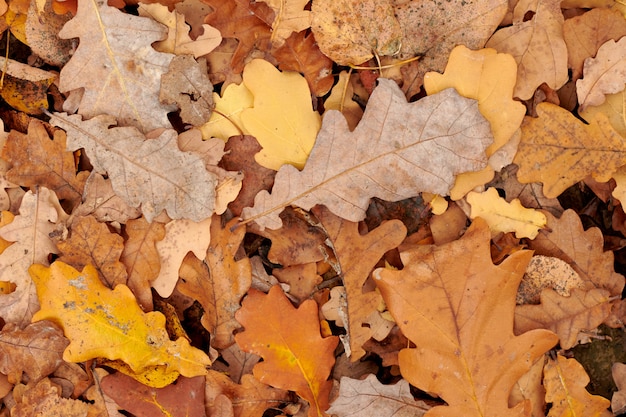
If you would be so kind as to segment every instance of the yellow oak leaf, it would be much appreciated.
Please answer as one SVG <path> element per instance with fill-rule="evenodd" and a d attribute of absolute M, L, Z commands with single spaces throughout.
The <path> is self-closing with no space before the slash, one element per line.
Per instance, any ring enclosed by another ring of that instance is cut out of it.
<path fill-rule="evenodd" d="M 522 125 L 522 137 L 514 161 L 519 167 L 517 174 L 518 180 L 523 183 L 542 182 L 544 195 L 549 198 L 557 197 L 568 187 L 590 175 L 600 182 L 607 182 L 617 169 L 626 164 L 626 145 L 623 138 L 612 128 L 605 115 L 597 114 L 586 125 L 568 111 L 554 104 L 543 102 L 536 107 L 538 118 L 526 117 Z"/>
<path fill-rule="evenodd" d="M 583 111 L 579 110 L 579 115 L 587 121 L 592 120 L 596 114 L 601 113 L 605 115 L 614 129 L 622 136 L 626 138 L 626 90 L 621 91 L 621 92 L 604 96 L 607 99 L 601 104 L 597 106 L 588 106 Z"/>
<path fill-rule="evenodd" d="M 521 203 L 518 199 L 514 199 L 511 203 L 500 197 L 496 189 L 492 187 L 482 193 L 472 192 L 467 195 L 467 201 L 471 206 L 470 218 L 474 219 L 480 217 L 485 220 L 494 234 L 501 232 L 506 233 L 511 232 L 515 232 L 517 238 L 527 237 L 534 240 L 540 229 L 545 226 L 547 220 L 544 214 L 536 210 L 523 207 Z"/>
<path fill-rule="evenodd" d="M 284 164 L 291 164 L 299 169 L 303 168 L 315 141 L 317 134 L 321 127 L 321 116 L 312 109 L 310 89 L 304 77 L 295 72 L 281 72 L 268 62 L 260 59 L 256 59 L 245 65 L 243 73 L 243 81 L 254 97 L 254 108 L 242 110 L 241 119 L 245 129 L 244 133 L 254 136 L 263 148 L 255 157 L 256 161 L 264 167 L 277 170 Z"/>
<path fill-rule="evenodd" d="M 217 93 L 213 93 L 213 99 L 215 106 L 210 118 L 205 124 L 200 127 L 203 139 L 207 140 L 214 137 L 227 141 L 229 137 L 243 134 L 243 124 L 241 121 L 241 113 L 246 109 L 252 108 L 254 102 L 254 98 L 252 94 L 245 84 L 240 84 L 230 84 L 223 90 L 221 98 Z"/>
<path fill-rule="evenodd" d="M 187 340 L 182 337 L 175 341 L 169 339 L 165 326 L 165 317 L 159 312 L 143 313 L 129 288 L 124 285 L 117 285 L 113 291 L 102 284 L 94 267 L 88 265 L 80 272 L 66 264 L 56 260 L 49 268 L 35 263 L 29 268 L 29 272 L 36 286 L 41 309 L 33 317 L 33 322 L 47 319 L 61 326 L 66 336 L 71 342 L 64 352 L 63 359 L 69 362 L 80 362 L 95 358 L 120 359 L 130 366 L 133 372 L 140 373 L 148 367 L 166 365 L 169 372 L 178 372 L 184 376 L 190 377 L 207 374 L 206 367 L 211 364 L 210 358 L 203 352 L 191 346 Z"/>

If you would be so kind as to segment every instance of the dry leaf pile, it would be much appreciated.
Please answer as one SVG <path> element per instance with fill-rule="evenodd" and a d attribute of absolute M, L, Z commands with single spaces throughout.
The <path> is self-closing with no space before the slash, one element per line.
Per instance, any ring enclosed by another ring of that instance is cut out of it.
<path fill-rule="evenodd" d="M 479 417 L 608 416 L 626 411 L 626 353 L 620 344 L 600 377 L 579 352 L 610 340 L 603 333 L 624 328 L 626 304 L 623 299 L 626 235 L 626 61 L 626 7 L 618 1 L 403 0 L 165 0 L 146 3 L 96 0 L 0 1 L 0 29 L 6 38 L 0 85 L 0 152 L 0 416 L 186 416 L 251 417 L 274 416 L 474 416 Z M 597 388 L 603 380 L 615 385 L 604 392 Z"/>

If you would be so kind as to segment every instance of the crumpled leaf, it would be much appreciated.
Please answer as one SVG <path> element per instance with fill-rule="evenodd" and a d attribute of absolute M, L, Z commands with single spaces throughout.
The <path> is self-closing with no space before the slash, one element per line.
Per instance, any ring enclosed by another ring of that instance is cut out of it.
<path fill-rule="evenodd" d="M 335 336 L 321 338 L 317 303 L 312 300 L 306 300 L 296 309 L 287 298 L 280 286 L 273 286 L 267 295 L 253 289 L 249 291 L 235 317 L 245 327 L 244 331 L 235 335 L 235 340 L 242 350 L 263 356 L 264 361 L 256 364 L 253 370 L 254 376 L 261 381 L 275 387 L 294 391 L 310 404 L 309 417 L 320 417 L 328 407 L 328 397 L 333 383 L 327 380 L 334 362 L 334 350 L 339 339 Z"/>
<path fill-rule="evenodd" d="M 62 354 L 69 342 L 64 336 L 60 328 L 48 320 L 27 325 L 22 331 L 17 325 L 10 323 L 5 325 L 0 333 L 0 372 L 8 376 L 9 382 L 13 384 L 21 382 L 22 372 L 26 374 L 31 382 L 35 382 L 53 373 L 62 362 Z"/>
<path fill-rule="evenodd" d="M 254 97 L 253 108 L 242 110 L 241 117 L 245 134 L 253 135 L 263 148 L 254 158 L 262 166 L 276 170 L 285 164 L 291 164 L 299 169 L 303 167 L 312 148 L 321 125 L 321 116 L 312 109 L 310 93 L 306 80 L 299 74 L 294 72 L 280 72 L 266 60 L 256 59 L 246 65 L 243 72 L 243 82 Z"/>
<path fill-rule="evenodd" d="M 51 141 L 42 121 L 33 118 L 29 123 L 27 135 L 13 130 L 9 134 L 6 144 L 2 149 L 2 158 L 11 161 L 11 168 L 6 174 L 7 180 L 26 187 L 43 186 L 55 192 L 60 200 L 68 200 L 72 206 L 78 205 L 81 200 L 84 186 L 89 173 L 85 171 L 78 173 L 73 153 L 66 151 L 66 137 L 64 132 L 56 130 Z"/>
<path fill-rule="evenodd" d="M 207 374 L 206 368 L 212 362 L 204 352 L 192 347 L 186 339 L 181 337 L 175 341 L 170 340 L 165 329 L 165 317 L 159 312 L 143 313 L 130 290 L 124 285 L 118 285 L 112 290 L 104 286 L 98 278 L 97 271 L 89 264 L 80 272 L 61 262 L 55 261 L 49 268 L 38 264 L 33 265 L 28 269 L 36 286 L 41 308 L 33 317 L 33 321 L 50 320 L 61 326 L 70 342 L 63 355 L 64 360 L 70 362 L 80 362 L 100 357 L 113 360 L 120 359 L 130 366 L 134 372 L 139 373 L 152 366 L 167 365 L 166 373 L 179 372 L 184 376 L 191 377 Z"/>
<path fill-rule="evenodd" d="M 104 377 L 101 382 L 102 391 L 110 397 L 123 409 L 138 417 L 202 417 L 206 416 L 204 404 L 204 377 L 200 376 L 192 378 L 179 377 L 176 383 L 162 388 L 153 388 L 146 386 L 119 372 Z"/>
<path fill-rule="evenodd" d="M 353 363 L 358 360 L 366 353 L 362 346 L 366 341 L 372 337 L 374 330 L 371 326 L 364 325 L 377 310 L 382 301 L 380 294 L 375 291 L 364 292 L 364 284 L 374 267 L 386 252 L 400 245 L 407 234 L 406 228 L 400 220 L 392 220 L 383 222 L 380 226 L 364 235 L 359 232 L 358 224 L 341 218 L 332 214 L 327 208 L 313 211 L 324 227 L 332 244 L 341 269 L 340 274 L 342 278 L 346 293 L 348 320 L 345 324 L 351 351 L 348 355 Z"/>
<path fill-rule="evenodd" d="M 248 257 L 236 260 L 235 256 L 245 235 L 246 229 L 241 227 L 230 230 L 239 220 L 234 218 L 222 228 L 219 217 L 215 216 L 211 224 L 211 241 L 204 257 L 200 259 L 188 253 L 179 271 L 180 281 L 177 286 L 178 290 L 183 294 L 195 298 L 204 307 L 204 313 L 201 320 L 202 325 L 211 333 L 211 345 L 219 349 L 228 347 L 234 343 L 233 331 L 240 327 L 235 318 L 235 313 L 239 308 L 241 299 L 251 286 L 251 266 Z"/>
<path fill-rule="evenodd" d="M 135 127 L 108 127 L 115 124 L 115 118 L 103 115 L 82 121 L 79 115 L 56 114 L 51 120 L 52 124 L 62 128 L 68 133 L 67 146 L 69 150 L 84 148 L 96 172 L 106 172 L 112 182 L 115 192 L 133 207 L 141 206 L 142 212 L 149 222 L 164 209 L 172 219 L 188 218 L 197 222 L 210 217 L 214 210 L 216 177 L 205 169 L 203 161 L 195 155 L 181 152 L 177 145 L 177 133 L 173 130 L 165 130 L 158 138 L 147 140 Z"/>
<path fill-rule="evenodd" d="M 310 10 L 304 10 L 305 6 L 309 3 L 309 0 L 260 0 L 269 6 L 274 11 L 275 17 L 272 26 L 270 41 L 274 48 L 282 46 L 287 38 L 294 32 L 299 32 L 303 31 L 311 26 Z"/>
<path fill-rule="evenodd" d="M 544 368 L 544 385 L 546 389 L 546 401 L 552 405 L 547 417 L 585 416 L 596 417 L 610 417 L 614 414 L 607 410 L 610 404 L 609 400 L 597 395 L 591 395 L 585 388 L 590 380 L 582 365 L 574 359 L 568 359 L 558 354 L 556 361 L 550 358 Z"/>
<path fill-rule="evenodd" d="M 399 356 L 400 371 L 407 381 L 418 388 L 442 398 L 449 405 L 430 409 L 428 416 L 526 416 L 525 403 L 520 403 L 509 409 L 508 398 L 514 384 L 531 367 L 534 362 L 557 342 L 557 336 L 547 330 L 534 330 L 519 336 L 513 336 L 513 319 L 516 291 L 532 252 L 528 251 L 515 252 L 497 266 L 492 263 L 490 251 L 490 231 L 484 220 L 478 218 L 460 239 L 440 246 L 428 245 L 400 253 L 404 268 L 398 271 L 380 268 L 374 271 L 373 275 L 389 310 L 402 331 L 417 347 L 400 350 Z"/>
<path fill-rule="evenodd" d="M 514 96 L 524 100 L 530 99 L 541 84 L 545 83 L 551 88 L 556 90 L 568 81 L 567 60 L 567 49 L 563 36 L 563 16 L 560 6 L 561 0 L 525 0 L 517 3 L 513 11 L 513 25 L 500 29 L 489 39 L 486 46 L 497 50 L 512 55 L 518 63 L 517 82 L 515 87 Z M 529 12 L 533 12 L 531 20 L 525 20 Z"/>
<path fill-rule="evenodd" d="M 624 90 L 626 75 L 626 37 L 622 37 L 619 41 L 609 40 L 600 47 L 595 57 L 585 60 L 583 72 L 584 77 L 576 82 L 577 95 L 581 110 L 589 106 L 596 106 L 602 104 L 605 99 L 605 95 L 619 92 Z"/>
<path fill-rule="evenodd" d="M 544 195 L 550 198 L 559 196 L 565 189 L 591 174 L 600 182 L 608 181 L 617 168 L 626 164 L 626 144 L 621 136 L 613 129 L 604 115 L 598 114 L 586 125 L 568 111 L 551 103 L 543 102 L 536 107 L 538 118 L 525 117 L 522 127 L 522 137 L 514 162 L 520 167 L 516 175 L 521 183 L 542 182 Z"/>
<path fill-rule="evenodd" d="M 472 192 L 468 193 L 466 198 L 471 207 L 470 218 L 481 217 L 487 222 L 493 234 L 501 233 L 515 232 L 515 236 L 520 239 L 524 237 L 534 239 L 542 228 L 545 227 L 547 220 L 545 215 L 539 211 L 526 208 L 521 204 L 519 200 L 515 199 L 509 203 L 501 197 L 495 187 L 491 187 L 482 193 Z"/>
<path fill-rule="evenodd" d="M 454 177 L 457 173 L 482 169 L 486 164 L 485 150 L 493 141 L 489 124 L 481 115 L 475 101 L 461 97 L 452 89 L 424 98 L 415 103 L 407 103 L 402 92 L 392 80 L 380 79 L 377 87 L 371 97 L 362 120 L 354 131 L 350 132 L 344 117 L 337 111 L 327 111 L 323 124 L 305 168 L 300 172 L 293 166 L 283 166 L 276 175 L 272 194 L 262 191 L 256 196 L 254 208 L 243 209 L 243 218 L 255 220 L 261 227 L 278 228 L 281 224 L 278 214 L 286 205 L 295 205 L 307 210 L 316 204 L 324 204 L 335 214 L 351 221 L 363 220 L 371 196 L 390 201 L 399 201 L 425 191 L 446 195 L 454 182 Z"/>
<path fill-rule="evenodd" d="M 357 416 L 368 417 L 403 417 L 422 416 L 431 408 L 422 401 L 416 401 L 410 391 L 409 383 L 403 379 L 392 385 L 382 385 L 373 374 L 369 374 L 364 380 L 358 380 L 345 377 L 341 377 L 338 397 L 332 403 L 327 413 L 343 417 Z"/>

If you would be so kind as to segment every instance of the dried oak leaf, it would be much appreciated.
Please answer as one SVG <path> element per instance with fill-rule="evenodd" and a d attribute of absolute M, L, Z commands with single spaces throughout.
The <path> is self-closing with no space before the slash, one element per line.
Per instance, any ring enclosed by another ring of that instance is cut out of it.
<path fill-rule="evenodd" d="M 600 106 L 589 106 L 584 110 L 579 110 L 579 115 L 588 121 L 594 119 L 597 113 L 601 113 L 608 117 L 609 122 L 618 133 L 624 137 L 626 137 L 626 90 L 621 91 L 621 92 L 604 96 L 605 100 Z"/>
<path fill-rule="evenodd" d="M 626 394 L 624 390 L 626 389 L 626 364 L 617 362 L 612 364 L 612 376 L 615 383 L 618 389 L 617 391 L 613 393 L 611 400 L 611 408 L 615 415 L 623 414 L 626 409 Z"/>
<path fill-rule="evenodd" d="M 72 206 L 77 206 L 81 200 L 84 186 L 89 173 L 85 171 L 78 173 L 73 153 L 66 151 L 66 138 L 65 133 L 59 130 L 55 131 L 51 139 L 43 123 L 33 118 L 29 123 L 27 135 L 16 131 L 10 131 L 7 141 L 2 151 L 2 158 L 11 161 L 11 168 L 6 174 L 6 179 L 14 183 L 27 187 L 43 186 L 55 192 L 60 200 L 68 200 Z"/>
<path fill-rule="evenodd" d="M 300 32 L 292 34 L 280 48 L 272 51 L 272 55 L 278 60 L 278 68 L 284 71 L 289 70 L 299 72 L 303 74 L 309 85 L 310 91 L 318 97 L 323 96 L 330 91 L 334 83 L 334 77 L 332 73 L 333 62 L 321 52 L 312 33 L 307 34 L 305 30 Z"/>
<path fill-rule="evenodd" d="M 255 364 L 258 363 L 261 358 L 257 355 L 242 351 L 236 343 L 220 351 L 220 360 L 213 363 L 212 370 L 228 375 L 231 380 L 238 384 L 242 383 L 242 378 L 247 374 L 252 374 L 252 370 Z"/>
<path fill-rule="evenodd" d="M 127 278 L 127 272 L 124 265 L 120 261 L 120 256 L 123 250 L 123 238 L 119 235 L 110 231 L 106 224 L 98 222 L 92 215 L 75 219 L 72 224 L 69 238 L 56 244 L 61 254 L 59 260 L 70 265 L 79 270 L 90 264 L 94 266 L 102 279 L 109 288 L 113 288 L 118 284 L 126 284 Z"/>
<path fill-rule="evenodd" d="M 267 295 L 253 289 L 249 291 L 235 317 L 246 328 L 235 336 L 235 340 L 242 350 L 263 356 L 264 361 L 255 365 L 253 372 L 254 376 L 261 381 L 275 387 L 294 391 L 310 404 L 309 417 L 317 417 L 325 415 L 324 411 L 328 408 L 329 394 L 333 383 L 327 380 L 334 362 L 334 350 L 338 342 L 337 336 L 321 337 L 317 303 L 312 300 L 304 301 L 297 310 L 287 298 L 280 286 L 273 286 Z"/>
<path fill-rule="evenodd" d="M 556 90 L 566 83 L 569 78 L 567 68 L 567 49 L 563 36 L 563 16 L 560 6 L 561 0 L 525 0 L 517 3 L 513 11 L 513 25 L 499 30 L 489 39 L 486 46 L 513 56 L 518 64 L 517 79 L 514 96 L 524 100 L 530 99 L 541 84 L 545 83 L 551 88 Z M 527 20 L 528 12 L 532 13 L 532 18 Z"/>
<path fill-rule="evenodd" d="M 563 26 L 563 35 L 568 51 L 568 64 L 572 71 L 572 80 L 578 80 L 583 75 L 583 64 L 586 59 L 595 56 L 600 46 L 610 39 L 617 40 L 626 35 L 626 21 L 618 10 L 605 8 L 595 8 L 585 13 L 566 20 Z"/>
<path fill-rule="evenodd" d="M 452 186 L 455 174 L 482 169 L 486 164 L 485 149 L 494 141 L 489 124 L 480 113 L 475 101 L 461 97 L 452 88 L 424 98 L 415 103 L 407 103 L 403 94 L 393 81 L 381 79 L 370 99 L 362 120 L 353 132 L 349 131 L 345 118 L 337 111 L 327 111 L 321 128 L 304 170 L 300 171 L 290 165 L 282 166 L 276 176 L 272 194 L 262 191 L 256 196 L 254 208 L 244 208 L 243 218 L 254 219 L 261 227 L 280 228 L 281 222 L 278 213 L 289 204 L 308 209 L 317 204 L 326 205 L 333 213 L 351 221 L 363 220 L 371 196 L 390 201 L 399 201 L 425 191 L 446 195 Z"/>
<path fill-rule="evenodd" d="M 81 42 L 70 60 L 61 70 L 59 88 L 62 92 L 84 88 L 78 111 L 85 118 L 91 118 L 98 115 L 107 114 L 114 116 L 121 126 L 135 126 L 144 133 L 157 128 L 171 126 L 167 116 L 168 112 L 176 110 L 175 106 L 162 105 L 159 101 L 160 77 L 165 73 L 174 55 L 157 52 L 150 44 L 165 37 L 166 30 L 162 25 L 150 19 L 124 13 L 113 7 L 108 6 L 105 0 L 79 2 L 76 16 L 66 24 L 59 33 L 59 37 L 66 39 L 78 37 Z"/>
<path fill-rule="evenodd" d="M 520 403 L 509 409 L 508 400 L 512 387 L 521 376 L 530 369 L 534 361 L 555 345 L 558 339 L 551 331 L 535 330 L 516 336 L 512 333 L 516 290 L 533 252 L 517 251 L 497 266 L 492 263 L 490 251 L 490 231 L 485 221 L 477 217 L 461 239 L 440 246 L 428 245 L 400 253 L 404 269 L 397 271 L 381 268 L 374 271 L 374 277 L 389 310 L 403 333 L 415 344 L 416 348 L 402 349 L 399 354 L 399 365 L 403 377 L 414 386 L 442 398 L 449 405 L 430 409 L 428 416 L 484 416 L 489 415 L 526 416 L 527 402 Z"/>
<path fill-rule="evenodd" d="M 584 77 L 576 82 L 577 95 L 581 110 L 589 106 L 596 106 L 603 103 L 607 94 L 617 93 L 624 90 L 624 86 L 626 77 L 626 37 L 622 37 L 619 41 L 609 40 L 600 47 L 595 57 L 585 60 L 583 72 Z"/>
<path fill-rule="evenodd" d="M 211 333 L 211 345 L 216 348 L 222 349 L 234 344 L 233 331 L 240 327 L 235 318 L 235 313 L 239 308 L 241 299 L 251 286 L 251 266 L 248 258 L 236 259 L 236 254 L 245 235 L 245 228 L 239 227 L 231 231 L 231 227 L 237 224 L 238 219 L 233 219 L 222 228 L 219 216 L 214 216 L 210 229 L 211 241 L 205 255 L 200 259 L 190 254 L 185 258 L 179 271 L 180 280 L 176 288 L 183 294 L 197 299 L 204 308 L 204 313 L 201 320 L 202 325 Z"/>
<path fill-rule="evenodd" d="M 62 354 L 69 342 L 64 336 L 60 328 L 52 322 L 43 321 L 31 324 L 22 330 L 17 325 L 10 323 L 5 325 L 0 333 L 0 372 L 8 376 L 8 381 L 13 384 L 20 383 L 24 372 L 28 377 L 30 382 L 35 382 L 53 373 L 63 361 Z"/>
<path fill-rule="evenodd" d="M 28 269 L 36 285 L 41 308 L 33 317 L 33 321 L 50 320 L 61 326 L 70 342 L 63 355 L 64 360 L 70 362 L 80 362 L 96 358 L 121 359 L 137 374 L 152 367 L 167 365 L 165 373 L 169 374 L 178 372 L 184 376 L 191 377 L 207 374 L 206 367 L 212 363 L 209 357 L 203 352 L 191 346 L 185 338 L 181 337 L 174 341 L 170 340 L 165 328 L 165 317 L 159 312 L 143 313 L 130 290 L 124 285 L 117 285 L 113 291 L 102 284 L 95 269 L 89 264 L 80 272 L 61 262 L 55 261 L 49 268 L 38 264 L 33 265 Z"/>
<path fill-rule="evenodd" d="M 68 217 L 61 209 L 55 194 L 46 188 L 39 188 L 37 195 L 30 191 L 24 195 L 20 208 L 20 213 L 11 223 L 0 228 L 0 237 L 14 243 L 5 249 L 0 256 L 0 282 L 12 282 L 16 287 L 14 292 L 0 295 L 0 316 L 8 323 L 15 323 L 23 327 L 30 323 L 32 316 L 39 308 L 35 286 L 28 272 L 28 267 L 34 263 L 47 264 L 49 255 L 59 253 L 49 234 L 54 232 L 58 223 L 62 223 Z"/>
<path fill-rule="evenodd" d="M 13 391 L 13 397 L 16 403 L 11 412 L 11 417 L 30 417 L 34 416 L 61 417 L 83 417 L 91 415 L 96 415 L 97 411 L 94 405 L 75 399 L 62 397 L 62 387 L 45 378 L 35 384 L 26 386 L 21 384 L 15 387 Z"/>
<path fill-rule="evenodd" d="M 517 174 L 518 180 L 523 183 L 542 182 L 544 195 L 550 198 L 559 196 L 565 189 L 589 175 L 602 182 L 608 181 L 617 169 L 626 164 L 626 144 L 621 136 L 613 129 L 604 115 L 598 114 L 586 125 L 568 111 L 548 102 L 538 104 L 536 110 L 539 117 L 533 118 L 526 116 L 522 125 L 522 137 L 514 161 L 519 167 Z"/>
<path fill-rule="evenodd" d="M 363 380 L 358 380 L 345 377 L 341 377 L 338 397 L 332 403 L 327 413 L 343 417 L 359 416 L 364 417 L 403 417 L 422 416 L 431 408 L 422 401 L 416 401 L 410 391 L 409 383 L 404 379 L 392 385 L 382 385 L 375 376 L 370 374 Z"/>
<path fill-rule="evenodd" d="M 206 416 L 204 401 L 205 387 L 203 375 L 192 378 L 179 377 L 175 383 L 163 388 L 153 388 L 143 385 L 132 378 L 118 372 L 104 377 L 101 382 L 102 391 L 115 401 L 119 407 L 137 417 L 202 417 Z"/>
<path fill-rule="evenodd" d="M 358 223 L 349 221 L 332 214 L 328 209 L 315 207 L 314 212 L 327 232 L 340 265 L 342 278 L 346 293 L 348 321 L 345 325 L 349 339 L 351 354 L 348 355 L 353 362 L 359 360 L 366 352 L 361 346 L 372 337 L 374 330 L 371 325 L 366 325 L 372 314 L 376 312 L 381 303 L 382 299 L 379 293 L 375 291 L 364 292 L 364 285 L 374 267 L 386 252 L 397 247 L 404 239 L 406 235 L 406 228 L 401 221 L 397 220 L 386 221 L 365 235 L 359 233 Z"/>
<path fill-rule="evenodd" d="M 310 0 L 260 0 L 268 5 L 274 11 L 275 17 L 272 25 L 270 41 L 273 47 L 278 47 L 282 46 L 287 38 L 294 32 L 300 32 L 308 29 L 311 25 L 310 10 L 304 10 Z"/>
<path fill-rule="evenodd" d="M 149 222 L 165 209 L 172 219 L 186 218 L 196 221 L 201 221 L 211 216 L 214 211 L 216 176 L 206 170 L 203 162 L 198 156 L 180 151 L 177 145 L 177 133 L 173 130 L 165 130 L 158 138 L 147 140 L 135 127 L 109 127 L 116 124 L 115 118 L 107 115 L 98 116 L 88 120 L 82 120 L 80 115 L 54 114 L 51 123 L 64 129 L 68 133 L 67 146 L 69 150 L 84 149 L 96 172 L 107 172 L 117 194 L 128 204 L 133 207 L 140 206 L 144 215 Z"/>
<path fill-rule="evenodd" d="M 535 329 L 548 329 L 559 335 L 561 349 L 569 349 L 578 344 L 580 331 L 591 331 L 597 328 L 609 315 L 611 311 L 611 307 L 608 290 L 602 289 L 592 289 L 587 291 L 577 288 L 572 289 L 570 296 L 562 296 L 551 289 L 547 288 L 541 292 L 539 305 L 520 305 L 515 308 L 515 333 L 520 334 Z"/>
<path fill-rule="evenodd" d="M 42 114 L 41 108 L 48 108 L 48 89 L 58 76 L 54 73 L 47 71 L 12 60 L 7 60 L 3 57 L 0 57 L 0 65 L 4 69 L 3 86 L 0 92 L 0 96 L 12 107 L 19 111 L 35 115 Z"/>
<path fill-rule="evenodd" d="M 222 89 L 222 93 L 221 97 L 217 93 L 213 93 L 213 99 L 215 106 L 210 118 L 206 123 L 199 127 L 202 133 L 203 139 L 218 138 L 227 141 L 230 137 L 235 136 L 242 135 L 243 131 L 243 123 L 241 120 L 241 113 L 246 109 L 252 108 L 254 101 L 254 97 L 250 91 L 242 81 L 240 84 L 230 84 Z"/>
<path fill-rule="evenodd" d="M 114 191 L 111 182 L 109 178 L 105 178 L 100 174 L 92 172 L 85 183 L 83 195 L 83 203 L 72 212 L 72 216 L 76 217 L 92 215 L 100 222 L 117 222 L 121 224 L 125 224 L 131 219 L 135 219 L 141 216 L 141 210 L 137 208 L 131 207 L 122 200 Z"/>
<path fill-rule="evenodd" d="M 268 50 L 270 46 L 271 31 L 272 23 L 275 19 L 275 13 L 268 5 L 262 2 L 250 2 L 246 0 L 205 0 L 213 11 L 206 16 L 205 22 L 218 29 L 224 38 L 236 38 L 239 42 L 231 61 L 234 73 L 241 73 L 243 69 L 246 58 L 255 48 L 264 51 Z"/>
<path fill-rule="evenodd" d="M 582 365 L 574 359 L 568 359 L 558 354 L 556 361 L 550 358 L 544 368 L 544 385 L 546 389 L 546 402 L 553 404 L 547 417 L 568 416 L 577 416 L 610 417 L 614 414 L 606 409 L 611 405 L 609 400 L 597 395 L 591 395 L 585 388 L 590 380 Z"/>

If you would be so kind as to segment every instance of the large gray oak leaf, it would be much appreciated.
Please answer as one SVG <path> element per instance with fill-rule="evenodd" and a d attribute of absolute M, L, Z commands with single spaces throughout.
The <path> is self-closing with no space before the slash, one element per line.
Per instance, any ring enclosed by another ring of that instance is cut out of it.
<path fill-rule="evenodd" d="M 149 222 L 163 210 L 173 219 L 185 218 L 198 222 L 211 216 L 214 210 L 215 200 L 216 175 L 208 172 L 203 161 L 195 154 L 180 151 L 177 145 L 177 133 L 172 129 L 165 130 L 158 138 L 146 140 L 143 134 L 134 127 L 109 127 L 116 123 L 115 118 L 106 114 L 83 121 L 79 115 L 57 114 L 51 118 L 51 124 L 63 128 L 67 133 L 67 149 L 73 151 L 83 147 L 96 172 L 107 173 L 116 194 L 132 207 L 140 206 L 144 215 Z"/>
<path fill-rule="evenodd" d="M 303 170 L 299 171 L 291 165 L 282 165 L 275 178 L 275 184 L 271 193 L 260 191 L 255 198 L 254 207 L 243 209 L 243 219 L 253 219 L 259 226 L 275 229 L 282 225 L 279 215 L 284 207 L 292 204 L 308 210 L 316 204 L 324 204 L 335 214 L 351 221 L 363 220 L 370 198 L 377 197 L 387 201 L 397 201 L 425 192 L 447 195 L 458 173 L 481 170 L 488 163 L 484 151 L 493 141 L 489 123 L 480 113 L 476 101 L 462 97 L 452 88 L 409 104 L 395 82 L 381 78 L 369 101 L 361 122 L 351 133 L 345 119 L 339 111 L 327 111 L 313 149 Z"/>
<path fill-rule="evenodd" d="M 168 66 L 175 55 L 158 52 L 152 48 L 151 44 L 166 37 L 167 29 L 162 25 L 150 19 L 123 13 L 113 7 L 108 6 L 106 0 L 79 0 L 76 16 L 67 23 L 59 33 L 59 37 L 65 39 L 78 37 L 81 42 L 70 60 L 61 70 L 59 87 L 62 92 L 84 88 L 78 111 L 86 119 L 102 114 L 108 114 L 116 117 L 120 126 L 132 125 L 145 132 L 162 127 L 171 127 L 167 117 L 168 112 L 176 110 L 176 106 L 159 103 L 160 80 L 162 75 L 168 71 Z"/>

